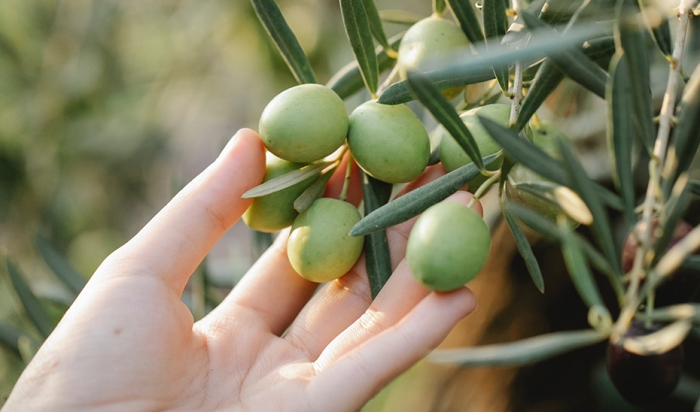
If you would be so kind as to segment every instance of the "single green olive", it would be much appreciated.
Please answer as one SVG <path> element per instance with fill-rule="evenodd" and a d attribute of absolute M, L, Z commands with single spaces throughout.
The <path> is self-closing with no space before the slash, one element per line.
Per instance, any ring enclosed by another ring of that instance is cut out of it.
<path fill-rule="evenodd" d="M 418 281 L 429 289 L 441 292 L 450 291 L 461 287 L 476 277 L 485 263 L 490 249 L 490 230 L 479 214 L 463 204 L 448 201 L 439 203 L 427 209 L 416 222 L 409 236 L 406 252 L 406 259 L 411 272 Z"/>
<path fill-rule="evenodd" d="M 418 177 L 426 168 L 429 160 L 430 152 L 429 136 L 424 126 L 417 116 L 405 105 L 386 105 L 380 104 L 375 101 L 368 101 L 355 109 L 350 116 L 350 124 L 348 136 L 348 145 L 357 163 L 366 173 L 379 180 L 389 183 L 401 183 L 410 181 Z"/>
<path fill-rule="evenodd" d="M 261 115 L 259 127 L 259 133 L 267 149 L 277 156 L 288 161 L 306 163 L 318 160 L 332 153 L 340 147 L 346 138 L 349 122 L 346 108 L 340 97 L 332 90 L 324 86 L 316 84 L 303 84 L 285 90 L 270 101 Z"/>
<path fill-rule="evenodd" d="M 398 52 L 397 67 L 402 80 L 406 80 L 406 71 L 414 69 L 418 69 L 423 63 L 443 57 L 447 57 L 454 52 L 466 48 L 469 44 L 469 40 L 461 29 L 457 25 L 450 21 L 437 16 L 430 16 L 419 21 L 409 28 L 403 36 Z M 464 87 L 460 87 L 446 90 L 442 93 L 449 99 L 454 98 Z"/>
<path fill-rule="evenodd" d="M 511 106 L 508 104 L 497 103 L 472 109 L 460 115 L 464 123 L 474 138 L 478 147 L 482 157 L 488 156 L 497 152 L 501 149 L 500 145 L 494 140 L 482 125 L 477 115 L 488 118 L 501 124 L 507 127 L 509 121 Z M 439 151 L 441 161 L 446 170 L 450 172 L 458 168 L 467 164 L 472 163 L 472 160 L 466 153 L 455 139 L 443 128 Z M 486 180 L 486 176 L 479 174 L 468 183 L 469 191 L 475 191 Z M 488 165 L 487 170 L 496 170 L 500 168 L 502 164 L 502 159 L 499 159 Z"/>
<path fill-rule="evenodd" d="M 294 208 L 294 202 L 314 180 L 314 176 L 287 188 L 264 196 L 255 198 L 242 217 L 247 226 L 253 229 L 264 232 L 275 232 L 291 225 L 298 214 Z M 263 180 L 265 182 L 305 166 L 305 164 L 289 162 L 279 158 L 268 152 L 266 156 L 266 171 Z"/>
<path fill-rule="evenodd" d="M 562 214 L 562 209 L 555 203 L 541 198 L 533 194 L 517 188 L 518 184 L 543 182 L 550 183 L 554 183 L 521 164 L 517 163 L 509 172 L 505 187 L 506 196 L 510 201 L 527 207 L 537 212 L 541 215 L 555 222 L 557 215 Z M 532 142 L 538 147 L 554 158 L 560 158 L 557 140 L 567 138 L 555 125 L 547 122 L 540 122 L 538 126 L 532 125 L 531 129 L 532 133 Z"/>
<path fill-rule="evenodd" d="M 403 36 L 398 52 L 397 64 L 400 77 L 406 80 L 406 71 L 419 68 L 421 64 L 440 57 L 447 57 L 453 52 L 468 47 L 469 41 L 463 31 L 453 22 L 437 16 L 430 16 L 419 21 L 410 27 Z"/>
<path fill-rule="evenodd" d="M 306 279 L 318 283 L 331 281 L 340 277 L 347 273 L 357 261 L 362 251 L 364 241 L 363 237 L 352 237 L 348 235 L 351 229 L 361 218 L 357 209 L 349 203 L 336 199 L 322 198 L 315 201 L 309 209 L 299 215 L 293 223 L 287 246 L 288 257 L 292 266 L 297 273 Z"/>

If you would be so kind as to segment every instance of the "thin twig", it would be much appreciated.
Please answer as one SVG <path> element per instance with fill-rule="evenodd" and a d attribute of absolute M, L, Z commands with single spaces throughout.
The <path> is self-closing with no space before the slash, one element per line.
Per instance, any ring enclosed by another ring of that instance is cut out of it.
<path fill-rule="evenodd" d="M 517 61 L 515 65 L 513 86 L 510 93 L 512 101 L 510 116 L 509 125 L 515 124 L 520 110 L 520 106 L 523 99 L 523 65 L 522 61 Z M 523 7 L 522 0 L 513 0 L 513 10 L 517 16 L 521 11 Z"/>
<path fill-rule="evenodd" d="M 689 19 L 689 13 L 692 0 L 681 0 L 679 7 L 679 22 L 676 29 L 675 42 L 670 65 L 670 71 L 659 119 L 659 127 L 651 159 L 649 164 L 650 180 L 648 185 L 644 202 L 642 220 L 644 227 L 644 231 L 640 237 L 641 244 L 638 245 L 631 273 L 631 280 L 627 292 L 627 304 L 621 313 L 616 326 L 615 335 L 622 335 L 634 316 L 641 299 L 638 295 L 640 281 L 643 275 L 645 258 L 653 246 L 652 235 L 652 221 L 657 202 L 657 196 L 661 171 L 664 164 L 672 119 L 675 111 L 675 105 L 681 62 L 684 50 Z"/>
<path fill-rule="evenodd" d="M 342 190 L 338 200 L 346 201 L 347 193 L 350 183 L 351 175 L 353 160 L 352 153 L 348 153 L 348 161 L 346 169 L 344 182 Z"/>

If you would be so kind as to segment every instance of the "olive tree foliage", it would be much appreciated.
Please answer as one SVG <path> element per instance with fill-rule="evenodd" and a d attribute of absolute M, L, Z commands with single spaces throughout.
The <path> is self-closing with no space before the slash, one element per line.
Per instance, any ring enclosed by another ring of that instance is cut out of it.
<path fill-rule="evenodd" d="M 378 10 L 373 0 L 340 0 L 346 33 L 355 57 L 326 84 L 344 99 L 365 88 L 380 104 L 393 105 L 418 100 L 450 134 L 473 162 L 395 200 L 389 200 L 387 185 L 364 179 L 365 213 L 349 234 L 356 236 L 366 235 L 367 269 L 375 296 L 390 275 L 389 254 L 383 230 L 412 218 L 449 196 L 480 173 L 486 179 L 476 192 L 477 199 L 491 189 L 497 192 L 502 212 L 537 288 L 545 294 L 546 284 L 521 224 L 560 243 L 571 281 L 589 309 L 590 330 L 557 333 L 488 348 L 468 348 L 435 353 L 433 360 L 466 366 L 523 365 L 606 340 L 643 356 L 665 353 L 670 345 L 653 345 L 625 334 L 635 318 L 649 323 L 662 315 L 654 307 L 654 291 L 680 268 L 700 270 L 694 251 L 700 246 L 700 227 L 694 228 L 680 240 L 671 239 L 700 183 L 687 177 L 699 144 L 700 69 L 681 66 L 689 22 L 695 2 L 682 0 L 673 11 L 650 2 L 627 0 L 546 1 L 484 0 L 477 9 L 468 1 L 452 0 L 434 2 L 434 16 L 451 14 L 472 44 L 407 72 L 406 78 L 397 82 L 394 56 L 402 36 L 387 40 L 381 20 L 412 25 L 417 21 L 396 10 Z M 538 109 L 567 77 L 607 103 L 607 141 L 613 173 L 613 188 L 590 179 L 566 139 L 560 139 L 553 150 L 544 150 L 531 142 Z M 252 0 L 260 19 L 299 82 L 314 82 L 313 71 L 273 0 Z M 495 155 L 483 158 L 473 136 L 459 117 L 466 109 L 490 103 L 502 93 L 512 100 L 509 127 L 484 117 L 480 123 L 503 149 Z M 554 219 L 528 207 L 528 202 L 513 202 L 504 194 L 510 171 L 519 164 L 540 175 L 542 181 L 525 184 L 518 189 L 555 206 L 559 210 Z M 663 312 L 670 325 L 655 332 L 654 340 L 679 344 L 685 337 L 692 321 L 697 321 L 695 306 L 684 304 L 685 311 Z M 660 109 L 654 106 L 649 66 L 655 52 L 668 60 L 668 80 Z M 621 214 L 627 231 L 632 231 L 632 266 L 623 268 L 621 261 L 623 243 L 612 232 L 610 215 Z M 476 102 L 444 97 L 453 89 L 483 83 L 498 85 Z M 649 173 L 646 192 L 638 191 L 635 178 L 646 161 Z M 612 311 L 601 297 L 601 287 L 612 289 L 619 305 Z M 278 178 L 276 188 L 285 187 L 299 181 L 292 174 Z M 500 157 L 503 163 L 495 172 L 485 166 Z M 593 269 L 603 274 L 608 283 L 602 286 L 593 275 Z M 592 235 L 592 242 L 583 237 L 577 227 L 586 227 Z M 439 162 L 434 149 L 431 164 Z"/>
<path fill-rule="evenodd" d="M 433 14 L 454 20 L 469 41 L 469 45 L 407 71 L 404 80 L 398 80 L 397 53 L 404 33 L 388 38 L 382 24 L 389 22 L 410 27 L 425 17 L 398 10 L 379 10 L 374 0 L 339 0 L 342 22 L 355 59 L 338 71 L 325 85 L 345 100 L 363 90 L 380 104 L 395 105 L 417 101 L 429 111 L 472 161 L 399 198 L 391 199 L 392 185 L 363 174 L 363 216 L 350 231 L 351 236 L 363 236 L 371 293 L 375 297 L 392 274 L 385 229 L 411 219 L 452 194 L 477 177 L 484 177 L 474 196 L 478 199 L 489 192 L 497 195 L 503 220 L 508 225 L 537 290 L 547 294 L 542 272 L 523 228 L 527 227 L 559 244 L 573 285 L 588 308 L 589 330 L 562 331 L 497 345 L 440 351 L 431 355 L 434 362 L 467 366 L 527 365 L 604 341 L 640 356 L 659 356 L 677 347 L 700 320 L 700 307 L 690 303 L 655 309 L 655 291 L 680 269 L 700 271 L 700 259 L 693 254 L 700 245 L 700 227 L 691 228 L 680 240 L 673 237 L 694 196 L 700 195 L 700 182 L 688 177 L 700 140 L 700 68 L 682 66 L 689 20 L 695 11 L 695 1 L 679 0 L 672 11 L 664 4 L 641 0 L 485 0 L 479 3 L 463 0 L 433 1 Z M 542 148 L 536 142 L 537 111 L 567 78 L 607 104 L 607 140 L 614 184 L 609 187 L 588 177 L 566 138 L 557 140 L 554 147 Z M 311 63 L 274 0 L 251 0 L 258 19 L 299 84 L 318 82 Z M 313 179 L 293 204 L 298 213 L 310 208 L 339 164 L 339 159 L 318 161 L 277 177 L 249 191 L 248 198 L 269 195 Z M 507 126 L 481 116 L 478 121 L 502 149 L 494 154 L 482 154 L 474 136 L 460 116 L 470 109 L 490 104 L 504 96 L 510 99 L 511 109 Z M 29 317 L 45 337 L 54 325 L 13 263 L 8 263 L 8 272 Z M 50 245 L 39 242 L 43 257 L 69 289 L 78 292 L 84 282 Z M 650 62 L 657 54 L 668 60 L 668 75 L 661 107 L 655 107 Z M 0 340 L 17 352 L 30 353 L 39 343 L 10 325 L 0 325 Z M 522 166 L 541 178 L 518 186 L 518 191 L 539 202 L 519 201 L 506 195 L 510 172 Z M 664 326 L 647 336 L 629 336 L 630 325 L 639 321 L 660 323 Z M 617 239 L 610 224 L 612 215 L 621 215 L 631 241 Z M 486 94 L 472 102 L 465 93 L 452 93 L 473 85 L 485 85 Z M 602 288 L 614 292 L 617 307 L 612 308 L 603 298 Z M 638 190 L 640 170 L 649 170 L 645 190 Z M 620 259 L 628 247 L 631 264 L 627 268 Z M 429 158 L 432 165 L 441 161 L 436 147 Z M 533 204 L 552 206 L 548 214 Z M 591 235 L 591 241 L 582 234 L 584 227 Z"/>

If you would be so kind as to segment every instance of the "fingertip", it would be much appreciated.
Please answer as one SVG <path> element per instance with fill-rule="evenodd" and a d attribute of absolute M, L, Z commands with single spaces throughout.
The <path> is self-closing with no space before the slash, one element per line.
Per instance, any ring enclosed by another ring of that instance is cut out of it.
<path fill-rule="evenodd" d="M 468 287 L 464 286 L 456 290 L 444 293 L 435 292 L 439 299 L 445 300 L 450 307 L 451 312 L 456 314 L 461 319 L 471 314 L 476 309 L 477 305 L 476 298 L 472 291 Z"/>

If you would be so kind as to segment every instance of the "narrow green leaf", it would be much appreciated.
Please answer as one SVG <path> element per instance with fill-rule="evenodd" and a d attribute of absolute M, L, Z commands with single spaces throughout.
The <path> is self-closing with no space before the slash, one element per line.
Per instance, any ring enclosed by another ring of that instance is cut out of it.
<path fill-rule="evenodd" d="M 618 80 L 629 84 L 631 96 L 627 103 L 633 111 L 634 118 L 640 132 L 641 140 L 649 153 L 652 152 L 655 139 L 655 130 L 653 122 L 653 107 L 650 80 L 650 63 L 647 53 L 647 46 L 645 32 L 638 20 L 642 17 L 637 13 L 620 18 L 620 39 L 627 65 L 628 73 L 623 74 L 628 79 Z"/>
<path fill-rule="evenodd" d="M 305 189 L 305 190 L 294 202 L 294 208 L 297 212 L 301 213 L 307 210 L 312 205 L 314 201 L 321 197 L 324 193 L 328 182 L 337 168 L 338 167 L 329 170 L 317 177 L 311 185 Z"/>
<path fill-rule="evenodd" d="M 495 140 L 503 147 L 507 154 L 545 178 L 573 189 L 571 180 L 567 175 L 559 162 L 537 147 L 519 136 L 516 132 L 497 123 L 487 118 L 480 117 L 481 123 L 491 136 Z M 622 210 L 622 201 L 617 195 L 595 182 L 591 182 L 594 191 L 602 200 L 605 204 L 614 209 L 618 210 Z"/>
<path fill-rule="evenodd" d="M 563 36 L 553 36 L 549 33 L 536 31 L 532 33 L 528 45 L 518 49 L 512 49 L 506 46 L 500 46 L 489 53 L 483 45 L 473 46 L 479 56 L 475 56 L 470 52 L 459 56 L 455 59 L 444 63 L 443 68 L 426 74 L 440 91 L 447 89 L 486 81 L 494 78 L 492 67 L 503 64 L 510 64 L 520 60 L 526 62 L 536 62 L 551 53 L 568 49 L 581 44 L 585 41 L 598 37 L 601 33 L 598 27 L 587 27 L 579 29 L 572 28 Z M 394 84 L 386 89 L 379 98 L 379 102 L 385 104 L 398 104 L 405 103 L 413 99 L 406 82 L 402 81 Z M 603 90 L 605 85 L 603 80 Z"/>
<path fill-rule="evenodd" d="M 506 14 L 505 3 L 501 0 L 484 0 L 482 9 L 485 39 L 487 50 L 497 49 L 500 44 L 501 38 L 505 35 L 506 29 Z M 500 87 L 503 92 L 508 92 L 509 86 L 509 80 L 508 65 L 495 65 L 493 69 Z"/>
<path fill-rule="evenodd" d="M 251 0 L 254 9 L 260 21 L 271 38 L 276 47 L 299 83 L 316 83 L 315 76 L 311 67 L 310 63 L 293 32 L 289 27 L 280 10 L 274 0 Z"/>
<path fill-rule="evenodd" d="M 566 265 L 574 285 L 582 299 L 588 307 L 605 307 L 601 296 L 587 262 L 578 243 L 578 240 L 568 226 L 565 224 L 559 226 L 562 233 L 562 251 Z"/>
<path fill-rule="evenodd" d="M 333 75 L 326 85 L 333 90 L 343 99 L 347 98 L 362 89 L 364 85 L 364 81 L 360 70 L 357 61 L 353 60 Z M 388 56 L 382 46 L 375 48 L 378 65 L 378 69 L 380 74 L 390 68 L 395 64 L 396 60 Z M 398 49 L 404 33 L 400 33 L 389 40 L 391 46 L 394 50 Z"/>
<path fill-rule="evenodd" d="M 571 351 L 593 345 L 605 340 L 608 338 L 593 330 L 582 330 L 578 331 L 567 331 L 555 332 L 504 344 L 497 344 L 466 348 L 439 350 L 432 353 L 428 358 L 433 363 L 455 364 L 464 367 L 491 366 L 521 366 L 533 364 Z"/>
<path fill-rule="evenodd" d="M 614 262 L 614 268 L 617 273 L 621 273 L 619 258 L 620 254 L 615 245 L 607 213 L 603 206 L 601 199 L 595 189 L 595 183 L 589 179 L 579 161 L 573 154 L 567 142 L 560 140 L 558 142 L 563 161 L 562 164 L 570 177 L 572 185 L 572 189 L 578 193 L 587 205 L 593 216 L 592 230 L 600 247 L 607 258 L 608 262 Z"/>
<path fill-rule="evenodd" d="M 366 236 L 364 241 L 366 262 L 366 266 L 370 288 L 373 300 L 376 297 L 388 280 L 392 273 L 392 269 L 390 251 L 385 230 L 373 232 Z M 365 215 L 368 215 L 384 205 L 389 201 L 393 185 L 382 182 L 362 173 L 362 179 L 364 206 Z"/>
<path fill-rule="evenodd" d="M 608 75 L 584 54 L 581 50 L 575 49 L 570 49 L 563 51 L 552 51 L 548 54 L 564 73 L 573 80 L 602 98 L 605 98 L 605 87 Z M 526 25 L 532 30 L 546 30 L 553 36 L 559 36 L 551 27 L 541 20 L 529 13 L 523 11 L 521 14 Z"/>
<path fill-rule="evenodd" d="M 568 22 L 581 2 L 568 0 L 547 0 L 547 5 L 541 11 L 539 18 L 551 25 L 555 26 L 560 24 L 564 24 Z"/>
<path fill-rule="evenodd" d="M 546 58 L 543 63 L 539 67 L 526 96 L 523 102 L 515 124 L 515 129 L 518 131 L 522 130 L 530 119 L 544 102 L 548 96 L 552 93 L 565 77 L 565 75 L 553 61 L 551 58 Z M 615 51 L 615 45 L 613 36 L 607 36 L 600 38 L 586 41 L 583 46 L 582 50 L 586 56 L 595 61 L 599 59 L 608 59 Z"/>
<path fill-rule="evenodd" d="M 634 180 L 632 160 L 634 133 L 633 108 L 632 102 L 634 98 L 631 88 L 629 64 L 625 54 L 619 54 L 614 57 L 610 67 L 610 79 L 607 92 L 607 139 L 613 172 L 613 180 L 619 193 L 621 193 L 624 205 L 624 214 L 627 224 L 631 226 L 636 220 L 634 211 L 635 205 Z"/>
<path fill-rule="evenodd" d="M 453 88 L 479 83 L 490 80 L 494 78 L 494 73 L 492 67 L 484 67 L 469 73 L 457 74 L 452 71 L 437 71 L 426 74 L 430 81 L 437 90 L 442 91 Z M 407 79 L 393 84 L 385 89 L 378 99 L 379 103 L 391 105 L 406 103 L 414 99 L 415 97 L 410 88 Z"/>
<path fill-rule="evenodd" d="M 418 215 L 431 206 L 450 196 L 479 174 L 479 170 L 474 163 L 469 163 L 388 203 L 367 215 L 353 227 L 349 234 L 353 236 L 361 236 L 390 227 L 408 220 Z M 485 166 L 487 166 L 497 159 L 499 155 L 495 154 L 482 159 Z"/>
<path fill-rule="evenodd" d="M 670 57 L 672 56 L 672 38 L 670 28 L 669 19 L 665 16 L 661 15 L 657 12 L 652 12 L 645 7 L 643 0 L 638 0 L 638 5 L 641 10 L 645 20 L 646 26 L 660 50 L 665 56 Z M 653 19 L 647 18 L 647 13 L 651 13 L 653 13 Z"/>
<path fill-rule="evenodd" d="M 562 242 L 562 237 L 560 232 L 555 223 L 527 208 L 513 204 L 509 206 L 512 213 L 522 222 L 527 226 L 541 234 L 555 241 Z M 624 296 L 624 290 L 623 285 L 620 279 L 615 273 L 607 259 L 584 238 L 579 233 L 573 232 L 582 251 L 592 265 L 600 272 L 607 276 L 616 292 L 620 293 Z"/>
<path fill-rule="evenodd" d="M 376 5 L 375 0 L 362 0 L 367 16 L 370 29 L 373 36 L 382 47 L 392 56 L 396 57 L 396 51 L 393 49 L 388 40 Z"/>
<path fill-rule="evenodd" d="M 502 203 L 502 211 L 515 241 L 520 254 L 524 260 L 529 273 L 534 284 L 541 293 L 544 293 L 545 288 L 544 281 L 539 265 L 527 238 L 510 211 L 508 206 L 504 203 Z"/>
<path fill-rule="evenodd" d="M 445 13 L 446 5 L 445 0 L 433 0 L 432 3 L 433 11 L 435 15 L 441 16 Z"/>
<path fill-rule="evenodd" d="M 39 300 L 32 291 L 17 267 L 8 259 L 6 263 L 13 287 L 23 306 L 28 317 L 35 325 L 41 334 L 46 337 L 53 331 L 54 325 L 45 309 Z"/>
<path fill-rule="evenodd" d="M 378 12 L 382 21 L 389 23 L 399 24 L 406 25 L 412 25 L 420 21 L 423 17 L 417 14 L 410 12 L 402 10 L 382 10 Z"/>
<path fill-rule="evenodd" d="M 657 262 L 663 255 L 673 238 L 676 228 L 684 216 L 690 205 L 691 199 L 688 183 L 687 173 L 680 176 L 675 185 L 668 200 L 662 209 L 660 223 L 660 227 L 662 231 L 662 235 L 656 242 L 654 246 L 654 262 Z"/>
<path fill-rule="evenodd" d="M 484 40 L 479 21 L 469 1 L 465 0 L 446 0 L 459 24 L 465 34 L 472 44 L 475 44 Z"/>
<path fill-rule="evenodd" d="M 48 238 L 37 232 L 36 239 L 36 244 L 39 252 L 47 265 L 58 279 L 72 292 L 74 297 L 81 292 L 87 281 L 85 277 L 80 274 L 51 242 Z"/>
<path fill-rule="evenodd" d="M 379 74 L 377 59 L 374 48 L 368 15 L 363 4 L 363 0 L 340 0 L 340 5 L 346 33 L 351 45 L 365 84 L 372 95 L 376 94 Z"/>
<path fill-rule="evenodd" d="M 327 162 L 308 165 L 275 178 L 251 189 L 243 194 L 241 198 L 252 198 L 264 196 L 285 189 L 305 180 L 320 173 L 324 169 L 332 163 Z"/>
<path fill-rule="evenodd" d="M 480 170 L 484 169 L 479 149 L 473 137 L 454 108 L 451 104 L 430 81 L 429 77 L 410 70 L 407 74 L 407 81 L 412 91 L 424 106 L 432 113 L 435 118 L 459 144 Z"/>
<path fill-rule="evenodd" d="M 530 119 L 544 102 L 548 96 L 552 93 L 565 77 L 564 73 L 558 67 L 550 58 L 546 58 L 537 72 L 527 95 L 524 99 L 515 124 L 515 130 L 519 131 L 523 129 Z"/>
<path fill-rule="evenodd" d="M 700 144 L 700 65 L 693 72 L 690 79 L 686 85 L 683 94 L 678 110 L 678 121 L 672 132 L 667 158 L 667 162 L 674 166 L 671 170 L 670 177 L 664 181 L 664 193 L 667 198 L 671 189 L 680 175 L 688 170 L 697 151 Z"/>

